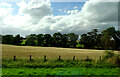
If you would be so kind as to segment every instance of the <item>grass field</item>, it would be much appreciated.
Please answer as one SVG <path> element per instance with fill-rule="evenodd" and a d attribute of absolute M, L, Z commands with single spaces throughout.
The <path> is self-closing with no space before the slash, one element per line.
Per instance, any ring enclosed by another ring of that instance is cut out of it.
<path fill-rule="evenodd" d="M 114 60 L 113 58 L 112 60 L 108 59 L 109 60 L 111 60 L 108 63 L 107 60 L 103 60 L 104 61 L 99 62 L 99 56 L 103 56 L 105 50 L 86 49 L 82 49 L 66 48 L 48 47 L 42 47 L 24 46 L 20 46 L 6 45 L 2 45 L 2 75 L 8 75 L 6 76 L 15 75 L 107 75 L 113 76 L 111 75 L 118 75 L 119 73 L 119 65 L 117 64 L 112 63 L 111 61 Z M 44 58 L 43 60 L 44 55 L 47 55 L 47 61 L 44 62 Z M 59 54 L 61 56 L 61 60 L 59 62 L 58 58 Z M 29 60 L 29 56 L 32 55 L 32 61 Z M 87 60 L 86 62 L 86 57 L 89 56 L 90 60 L 89 61 Z M 16 60 L 14 62 L 13 57 L 14 56 L 16 56 Z M 74 55 L 75 57 L 75 61 L 72 60 Z M 118 51 L 116 51 L 114 52 L 118 54 Z"/>
<path fill-rule="evenodd" d="M 96 59 L 103 55 L 103 52 L 104 50 L 87 49 L 80 49 L 68 48 L 64 48 L 50 47 L 40 47 L 26 46 L 20 46 L 6 45 L 2 45 L 2 57 L 11 57 L 15 56 L 20 57 L 29 57 L 29 55 L 32 55 L 32 57 L 44 57 L 42 56 L 47 55 L 48 58 L 57 58 L 60 54 L 61 56 L 61 57 L 65 59 L 66 58 L 73 58 L 71 57 L 76 56 L 76 59 L 86 58 L 86 56 L 88 56 L 92 58 L 96 58 Z M 115 53 L 118 53 L 118 51 L 115 51 Z"/>
<path fill-rule="evenodd" d="M 11 58 L 3 58 L 2 61 L 2 67 L 5 68 L 19 68 L 23 67 L 32 68 L 54 68 L 58 67 L 63 68 L 72 68 L 70 67 L 75 68 L 84 68 L 82 67 L 87 68 L 116 68 L 120 65 L 112 63 L 110 62 L 111 63 L 104 61 L 99 62 L 101 61 L 95 61 L 90 59 L 89 61 L 83 60 L 75 60 L 75 61 L 68 59 L 64 60 L 64 59 L 59 61 L 58 59 L 47 59 L 47 62 L 46 60 L 45 62 L 43 58 L 32 58 L 32 61 L 29 60 L 29 58 L 17 58 L 15 61 Z"/>
<path fill-rule="evenodd" d="M 6 75 L 119 75 L 119 70 L 118 72 L 119 68 L 111 68 L 113 69 L 109 68 L 11 68 L 13 69 L 7 68 L 3 68 L 2 71 L 3 73 L 1 74 Z M 14 71 L 16 72 L 13 72 Z"/>

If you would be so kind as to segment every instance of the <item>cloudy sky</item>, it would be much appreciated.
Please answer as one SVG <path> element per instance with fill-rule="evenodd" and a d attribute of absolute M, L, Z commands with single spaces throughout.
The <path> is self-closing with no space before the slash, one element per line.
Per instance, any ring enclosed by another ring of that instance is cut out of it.
<path fill-rule="evenodd" d="M 66 33 L 70 33 L 73 32 L 80 35 L 81 34 L 85 33 L 92 30 L 92 29 L 96 28 L 100 31 L 109 27 L 112 26 L 116 27 L 117 30 L 118 26 L 118 3 L 116 2 L 110 2 L 110 0 L 103 0 L 107 2 L 100 2 L 101 0 L 95 2 L 94 0 L 85 1 L 81 2 L 80 1 L 76 2 L 69 1 L 63 2 L 59 2 L 44 0 L 37 0 L 25 1 L 23 0 L 18 2 L 2 1 L 0 3 L 0 28 L 2 28 L 2 34 L 12 34 L 14 35 L 19 34 L 23 36 L 25 36 L 29 34 L 35 34 L 44 33 L 42 34 L 48 33 L 52 34 L 56 32 Z"/>

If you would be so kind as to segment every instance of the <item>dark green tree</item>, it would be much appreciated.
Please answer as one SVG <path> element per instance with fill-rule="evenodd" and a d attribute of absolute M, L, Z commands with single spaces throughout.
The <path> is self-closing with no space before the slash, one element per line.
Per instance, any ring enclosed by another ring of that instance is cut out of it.
<path fill-rule="evenodd" d="M 2 35 L 0 35 L 0 45 L 2 42 Z"/>
<path fill-rule="evenodd" d="M 44 37 L 44 46 L 53 46 L 51 45 L 52 41 L 52 38 L 50 34 L 45 34 Z"/>
<path fill-rule="evenodd" d="M 87 34 L 82 34 L 80 39 L 79 43 L 84 45 L 84 48 L 86 48 L 87 44 L 86 46 L 87 42 L 86 44 L 87 36 Z"/>
<path fill-rule="evenodd" d="M 102 31 L 102 37 L 103 45 L 106 45 L 103 47 L 106 47 L 106 49 L 119 49 L 120 46 L 119 41 L 120 43 L 120 39 L 119 36 L 120 38 L 119 31 L 116 31 L 114 27 L 110 27 L 108 28 L 107 29 Z"/>
<path fill-rule="evenodd" d="M 13 35 L 5 35 L 3 36 L 2 37 L 2 44 L 13 44 L 13 39 L 14 39 Z"/>
<path fill-rule="evenodd" d="M 90 41 L 88 40 L 92 40 L 88 38 L 90 37 L 86 35 L 88 34 L 83 34 L 82 36 L 81 34 L 80 44 L 83 44 L 84 46 L 84 48 L 88 48 L 92 45 L 90 45 Z"/>
<path fill-rule="evenodd" d="M 120 31 L 116 31 L 116 33 L 114 37 L 115 41 L 115 45 L 116 49 L 120 49 Z"/>
<path fill-rule="evenodd" d="M 67 34 L 63 34 L 61 40 L 61 46 L 64 47 L 70 47 L 68 39 L 68 35 Z"/>
<path fill-rule="evenodd" d="M 25 37 L 27 38 L 25 43 L 26 45 L 35 46 L 37 45 L 37 40 L 36 42 L 37 39 L 36 34 L 31 34 L 28 36 Z"/>
<path fill-rule="evenodd" d="M 42 34 L 38 34 L 37 37 L 37 45 L 39 46 L 43 46 L 44 42 L 44 35 Z"/>
<path fill-rule="evenodd" d="M 81 35 L 80 43 L 84 45 L 84 48 L 100 48 L 100 42 L 99 44 L 101 35 L 99 33 L 98 35 L 98 30 L 96 29 L 94 29 L 90 32 L 89 32 L 86 34 Z"/>
<path fill-rule="evenodd" d="M 71 33 L 67 34 L 70 47 L 76 47 L 78 38 L 78 37 L 79 36 L 74 33 Z"/>
<path fill-rule="evenodd" d="M 62 47 L 62 43 L 61 45 L 62 41 L 62 36 L 63 36 L 59 31 L 58 33 L 54 33 L 53 36 L 54 42 L 54 46 L 58 47 Z"/>
<path fill-rule="evenodd" d="M 21 38 L 19 34 L 17 35 L 13 38 L 13 44 L 16 45 L 20 45 L 22 42 L 22 36 Z"/>
<path fill-rule="evenodd" d="M 109 49 L 110 47 L 110 38 L 111 38 L 109 34 L 107 32 L 103 31 L 102 34 L 102 44 L 104 49 Z"/>

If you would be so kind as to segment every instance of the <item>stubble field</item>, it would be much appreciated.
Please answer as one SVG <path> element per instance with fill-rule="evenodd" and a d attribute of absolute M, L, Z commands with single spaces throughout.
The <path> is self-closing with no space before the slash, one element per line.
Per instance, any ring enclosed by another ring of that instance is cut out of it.
<path fill-rule="evenodd" d="M 76 58 L 77 59 L 82 59 L 87 57 L 85 56 L 90 56 L 88 57 L 96 59 L 100 57 L 98 56 L 103 56 L 105 50 L 101 50 L 89 49 L 81 49 L 69 48 L 65 48 L 49 47 L 41 47 L 25 46 L 18 46 L 8 45 L 2 44 L 2 57 L 11 57 L 15 56 L 20 57 L 29 57 L 29 55 L 32 55 L 32 57 L 43 57 L 45 54 L 47 57 L 48 58 L 58 58 L 56 57 L 61 56 L 61 58 L 65 59 L 72 58 L 74 55 Z M 115 53 L 118 53 L 118 51 L 115 51 Z"/>

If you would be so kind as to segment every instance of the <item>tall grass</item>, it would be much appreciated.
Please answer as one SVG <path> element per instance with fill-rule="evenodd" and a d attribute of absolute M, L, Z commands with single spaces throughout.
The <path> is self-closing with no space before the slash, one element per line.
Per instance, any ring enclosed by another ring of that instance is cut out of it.
<path fill-rule="evenodd" d="M 103 55 L 101 62 L 98 58 L 97 62 L 95 59 L 92 59 L 88 57 L 85 59 L 77 60 L 76 58 L 75 60 L 71 59 L 63 59 L 59 60 L 58 58 L 54 59 L 56 58 L 46 58 L 46 62 L 44 59 L 45 58 L 32 58 L 31 62 L 29 59 L 29 57 L 27 58 L 23 58 L 17 57 L 15 61 L 14 62 L 13 58 L 3 58 L 2 61 L 2 67 L 8 68 L 15 67 L 15 68 L 22 67 L 37 68 L 37 67 L 44 68 L 42 67 L 49 68 L 64 67 L 85 67 L 89 68 L 96 67 L 102 68 L 107 67 L 113 68 L 118 67 L 120 67 L 120 59 L 119 55 L 114 54 L 114 51 L 105 51 L 104 56 Z"/>
<path fill-rule="evenodd" d="M 79 60 L 75 60 L 75 61 L 69 59 L 63 60 L 61 58 L 60 62 L 58 59 L 46 59 L 48 60 L 44 62 L 44 59 L 42 58 L 33 58 L 31 62 L 29 59 L 30 58 L 17 58 L 15 62 L 12 58 L 3 58 L 2 63 L 2 67 L 9 68 L 14 68 L 12 67 L 17 68 L 24 67 L 35 68 L 39 68 L 37 67 L 41 68 L 45 67 L 43 68 L 51 68 L 62 67 L 66 68 L 64 67 L 85 67 L 89 68 L 96 67 L 101 68 L 108 67 L 115 68 L 113 67 L 118 67 L 118 64 L 114 64 L 107 62 L 104 61 L 100 63 L 99 61 L 96 61 L 92 59 Z"/>
<path fill-rule="evenodd" d="M 105 61 L 109 63 L 118 64 L 120 67 L 120 55 L 119 54 L 115 54 L 113 50 L 106 50 L 104 53 L 103 59 L 104 63 Z"/>

